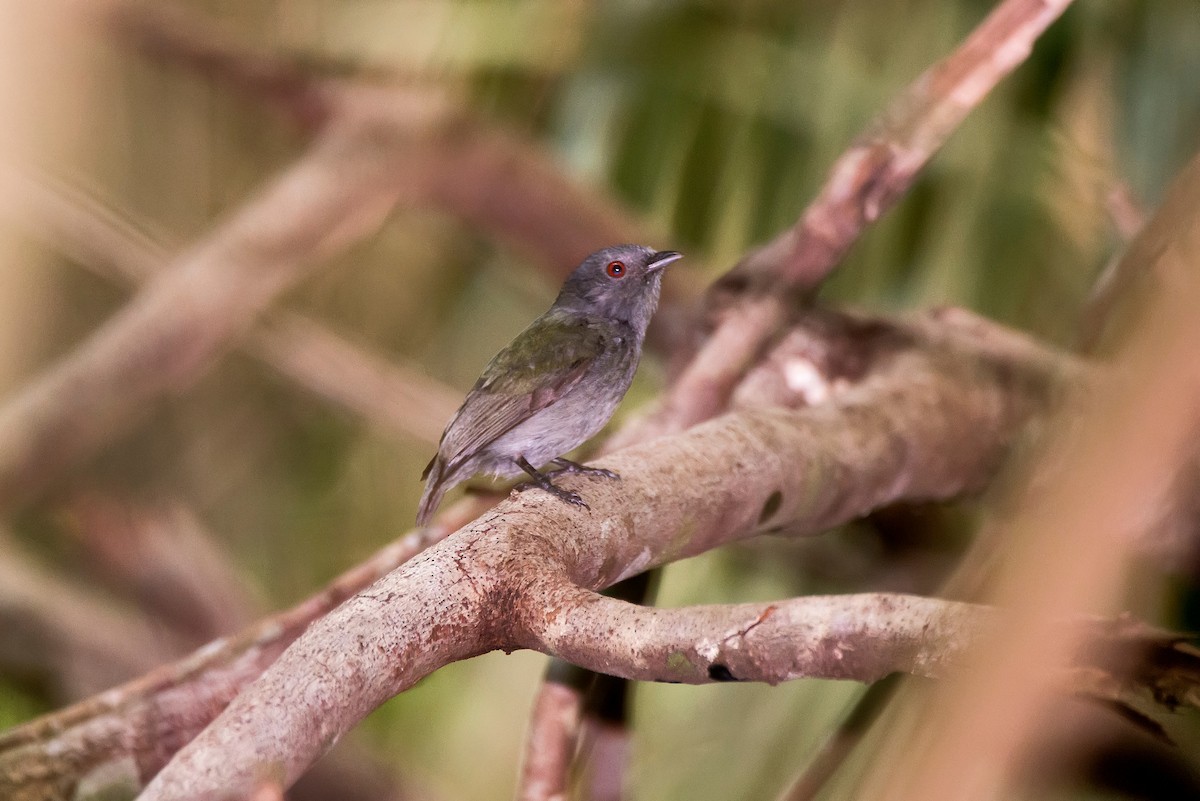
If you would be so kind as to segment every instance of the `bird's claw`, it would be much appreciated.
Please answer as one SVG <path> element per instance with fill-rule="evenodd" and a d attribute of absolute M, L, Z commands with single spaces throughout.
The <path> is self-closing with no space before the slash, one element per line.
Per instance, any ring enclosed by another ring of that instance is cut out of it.
<path fill-rule="evenodd" d="M 607 469 L 587 466 L 568 460 L 559 458 L 553 461 L 559 468 L 546 474 L 551 477 L 564 474 L 575 474 L 592 476 L 615 480 L 620 480 L 620 475 L 613 471 Z"/>
<path fill-rule="evenodd" d="M 591 509 L 578 493 L 561 488 L 548 481 L 544 483 L 536 482 L 526 482 L 515 486 L 514 489 L 520 493 L 532 488 L 536 488 L 541 489 L 556 497 L 563 502 L 590 510 Z"/>
<path fill-rule="evenodd" d="M 556 486 L 552 485 L 548 488 L 543 488 L 564 502 L 574 505 L 579 506 L 590 511 L 590 508 L 578 493 L 560 488 Z"/>

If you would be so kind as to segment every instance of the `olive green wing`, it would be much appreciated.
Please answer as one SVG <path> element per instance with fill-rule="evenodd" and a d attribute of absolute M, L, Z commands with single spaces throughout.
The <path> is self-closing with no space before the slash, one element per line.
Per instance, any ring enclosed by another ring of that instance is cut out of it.
<path fill-rule="evenodd" d="M 443 435 L 438 454 L 450 473 L 461 462 L 568 393 L 588 372 L 603 352 L 606 340 L 602 332 L 582 321 L 543 317 L 533 323 L 490 362 Z"/>

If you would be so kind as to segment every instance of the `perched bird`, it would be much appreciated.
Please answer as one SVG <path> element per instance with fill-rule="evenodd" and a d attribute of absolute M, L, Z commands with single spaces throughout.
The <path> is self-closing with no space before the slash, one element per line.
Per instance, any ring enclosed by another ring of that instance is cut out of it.
<path fill-rule="evenodd" d="M 553 305 L 491 360 L 442 435 L 438 450 L 421 477 L 427 481 L 419 506 L 417 523 L 426 525 L 446 491 L 474 475 L 487 472 L 501 479 L 528 473 L 532 484 L 571 504 L 587 506 L 578 494 L 554 485 L 551 479 L 561 472 L 578 472 L 618 479 L 611 471 L 584 467 L 561 457 L 595 435 L 608 421 L 631 384 L 641 354 L 645 331 L 658 303 L 664 267 L 682 257 L 680 253 L 621 244 L 592 253 L 569 275 Z M 551 462 L 561 469 L 544 474 L 540 468 Z"/>

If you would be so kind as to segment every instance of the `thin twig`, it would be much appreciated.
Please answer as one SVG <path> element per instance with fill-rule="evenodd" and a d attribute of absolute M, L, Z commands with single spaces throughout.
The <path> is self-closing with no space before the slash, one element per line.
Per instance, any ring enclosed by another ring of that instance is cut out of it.
<path fill-rule="evenodd" d="M 1071 0 L 1004 0 L 955 50 L 908 86 L 833 165 L 820 191 L 796 224 L 748 255 L 715 285 L 710 299 L 715 330 L 672 387 L 651 426 L 658 431 L 678 431 L 723 411 L 736 383 L 778 333 L 801 300 L 813 293 L 836 267 L 863 231 L 901 198 L 920 171 L 965 118 L 1003 78 L 1025 60 L 1038 36 L 1070 5 Z"/>
<path fill-rule="evenodd" d="M 1113 322 L 1114 313 L 1122 302 L 1129 304 L 1136 301 L 1138 292 L 1154 281 L 1154 276 L 1143 272 L 1149 265 L 1145 256 L 1146 240 L 1161 237 L 1163 233 L 1161 223 L 1152 232 L 1146 231 L 1146 216 L 1127 185 L 1121 184 L 1109 191 L 1107 206 L 1118 234 L 1126 242 L 1126 247 L 1111 258 L 1099 275 L 1082 310 L 1076 349 L 1085 354 L 1094 353 L 1102 344 L 1109 327 Z"/>

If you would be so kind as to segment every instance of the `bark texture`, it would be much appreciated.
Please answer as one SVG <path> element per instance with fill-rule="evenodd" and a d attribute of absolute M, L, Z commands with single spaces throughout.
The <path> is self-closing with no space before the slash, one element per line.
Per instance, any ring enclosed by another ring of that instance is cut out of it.
<path fill-rule="evenodd" d="M 981 346 L 978 330 L 938 320 L 939 336 L 924 333 L 929 321 L 895 324 L 841 318 L 821 321 L 823 336 L 843 338 L 830 352 L 859 354 L 853 365 L 831 361 L 858 378 L 831 377 L 825 403 L 797 408 L 746 409 L 612 455 L 601 463 L 624 476 L 621 482 L 563 479 L 589 502 L 590 511 L 567 506 L 535 490 L 519 493 L 316 622 L 148 785 L 144 801 L 220 798 L 229 791 L 245 793 L 264 770 L 280 770 L 290 781 L 369 711 L 446 663 L 496 649 L 533 648 L 567 655 L 587 667 L 630 677 L 700 682 L 745 678 L 779 680 L 804 675 L 870 680 L 897 669 L 933 675 L 969 642 L 967 622 L 978 624 L 986 610 L 938 601 L 885 596 L 802 599 L 761 607 L 644 612 L 643 622 L 661 635 L 668 620 L 676 635 L 650 643 L 622 634 L 612 613 L 633 614 L 637 610 L 593 593 L 625 577 L 772 527 L 785 527 L 794 534 L 814 534 L 900 498 L 949 498 L 982 486 L 992 474 L 1021 422 L 1046 404 L 1055 377 L 1041 363 L 1012 360 Z"/>

